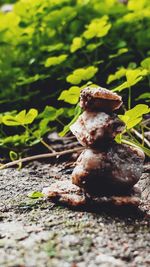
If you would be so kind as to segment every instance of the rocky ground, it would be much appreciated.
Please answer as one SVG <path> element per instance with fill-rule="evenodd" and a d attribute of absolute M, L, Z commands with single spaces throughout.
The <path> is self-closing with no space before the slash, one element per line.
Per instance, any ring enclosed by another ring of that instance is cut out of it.
<path fill-rule="evenodd" d="M 150 184 L 149 174 L 144 174 L 140 182 L 140 186 L 142 189 L 142 202 L 140 210 L 129 210 L 123 211 L 107 207 L 107 209 L 102 207 L 97 210 L 72 210 L 66 207 L 56 205 L 45 199 L 30 199 L 27 195 L 33 191 L 41 191 L 43 187 L 48 186 L 56 179 L 69 178 L 72 168 L 67 159 L 63 161 L 56 160 L 50 163 L 46 163 L 32 162 L 19 171 L 15 169 L 7 169 L 0 172 L 0 267 L 94 267 L 98 266 L 107 267 L 121 267 L 125 266 L 136 267 L 150 266 L 150 226 L 149 222 Z"/>

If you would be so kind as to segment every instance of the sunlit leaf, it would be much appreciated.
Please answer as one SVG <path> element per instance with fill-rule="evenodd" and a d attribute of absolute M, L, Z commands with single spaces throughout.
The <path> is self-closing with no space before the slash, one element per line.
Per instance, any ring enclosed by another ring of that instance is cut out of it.
<path fill-rule="evenodd" d="M 121 120 L 125 123 L 126 127 L 128 130 L 134 127 L 141 122 L 142 118 L 142 117 L 144 114 L 148 114 L 150 112 L 150 108 L 146 105 L 144 104 L 140 104 L 138 105 L 137 105 L 133 108 L 127 111 L 126 111 L 124 115 L 118 115 Z"/>
<path fill-rule="evenodd" d="M 126 80 L 128 80 L 111 91 L 115 91 L 113 92 L 117 91 L 120 92 L 125 89 L 128 88 L 129 88 L 136 84 L 140 81 L 141 81 L 144 76 L 147 75 L 147 70 L 135 69 L 134 70 L 130 69 L 126 71 Z"/>
<path fill-rule="evenodd" d="M 97 18 L 98 19 L 93 19 L 89 25 L 88 24 L 87 29 L 83 34 L 83 36 L 87 39 L 91 39 L 95 37 L 99 37 L 97 38 L 103 37 L 107 34 L 111 27 L 111 23 L 108 22 L 108 16 L 103 16 L 103 17 L 99 19 Z"/>
<path fill-rule="evenodd" d="M 81 88 L 77 86 L 73 86 L 68 89 L 70 90 L 66 90 L 62 91 L 62 92 L 59 97 L 58 100 L 62 100 L 68 103 L 73 104 L 77 104 L 77 103 L 79 99 Z"/>
<path fill-rule="evenodd" d="M 73 54 L 75 52 L 84 46 L 85 42 L 84 41 L 81 37 L 75 37 L 72 42 L 70 49 L 70 50 Z"/>
<path fill-rule="evenodd" d="M 142 0 L 138 2 L 135 0 L 130 0 L 128 3 L 128 9 L 130 10 L 134 10 L 135 11 L 140 10 L 141 11 L 144 7 L 147 1 L 148 0 Z"/>
<path fill-rule="evenodd" d="M 54 56 L 56 57 L 51 57 L 47 58 L 47 60 L 45 62 L 45 67 L 49 67 L 61 64 L 63 62 L 67 59 L 67 55 L 65 53 L 64 55 L 56 56 L 58 57 Z"/>
<path fill-rule="evenodd" d="M 116 54 L 113 54 L 109 55 L 110 60 L 112 58 L 113 58 L 117 57 L 123 54 L 128 52 L 128 48 L 120 48 Z"/>
<path fill-rule="evenodd" d="M 141 66 L 148 71 L 149 75 L 150 73 L 150 57 L 149 57 L 145 59 L 141 62 Z"/>
<path fill-rule="evenodd" d="M 35 199 L 41 198 L 45 196 L 44 195 L 42 192 L 34 191 L 32 193 L 31 191 L 28 195 L 28 198 Z"/>
<path fill-rule="evenodd" d="M 63 47 L 63 43 L 56 43 L 58 44 L 50 45 L 43 46 L 39 49 L 41 49 L 41 51 L 45 51 L 49 52 L 58 51 L 62 49 Z"/>
<path fill-rule="evenodd" d="M 126 69 L 122 67 L 123 68 L 121 68 L 118 70 L 113 74 L 111 74 L 108 76 L 107 83 L 108 84 L 116 80 L 118 80 L 124 76 L 125 76 L 126 72 Z"/>
<path fill-rule="evenodd" d="M 2 121 L 5 125 L 10 126 L 17 126 L 22 125 L 31 124 L 37 116 L 38 115 L 38 111 L 35 109 L 30 109 L 28 113 L 26 113 L 26 110 L 21 111 L 21 112 L 16 115 L 12 116 L 14 115 L 4 115 L 2 119 Z"/>
<path fill-rule="evenodd" d="M 65 126 L 61 132 L 60 131 L 59 136 L 61 136 L 61 137 L 65 135 L 69 132 L 70 128 L 70 127 L 78 118 L 81 113 L 81 109 L 80 106 L 76 105 L 78 106 L 76 107 L 74 117 L 69 124 Z"/>
<path fill-rule="evenodd" d="M 37 116 L 38 115 L 38 111 L 35 109 L 30 109 L 28 113 L 26 113 L 24 120 L 24 124 L 31 124 Z"/>
<path fill-rule="evenodd" d="M 75 70 L 75 72 L 74 70 L 72 74 L 67 77 L 67 82 L 71 83 L 72 84 L 80 84 L 81 81 L 85 81 L 91 79 L 93 77 L 94 77 L 98 70 L 99 69 L 93 66 L 90 66 L 86 68 L 81 68 Z"/>

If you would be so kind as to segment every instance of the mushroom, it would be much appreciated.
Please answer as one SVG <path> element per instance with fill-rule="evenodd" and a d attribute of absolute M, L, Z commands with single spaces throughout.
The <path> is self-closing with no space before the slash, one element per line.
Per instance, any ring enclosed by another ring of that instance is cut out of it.
<path fill-rule="evenodd" d="M 129 193 L 133 186 L 133 185 L 137 183 L 140 178 L 142 173 L 144 157 L 144 153 L 140 149 L 125 145 L 124 145 L 114 143 L 103 151 L 95 150 L 90 148 L 86 149 L 82 152 L 77 160 L 76 166 L 73 171 L 72 176 L 72 183 L 78 186 L 91 195 L 100 196 L 117 195 Z"/>
<path fill-rule="evenodd" d="M 114 139 L 117 134 L 122 132 L 125 128 L 124 124 L 115 114 L 111 115 L 107 114 L 103 112 L 96 112 L 84 111 L 79 117 L 77 121 L 72 125 L 71 125 L 70 129 L 72 132 L 76 137 L 81 145 L 86 146 L 96 146 L 103 143 L 103 144 L 109 140 L 110 140 Z"/>
<path fill-rule="evenodd" d="M 87 87 L 81 91 L 80 98 L 80 105 L 84 110 L 95 111 L 104 111 L 108 113 L 118 109 L 120 108 L 123 102 L 121 96 L 117 95 L 117 94 L 110 91 L 102 87 L 94 87 L 96 88 L 91 87 Z"/>

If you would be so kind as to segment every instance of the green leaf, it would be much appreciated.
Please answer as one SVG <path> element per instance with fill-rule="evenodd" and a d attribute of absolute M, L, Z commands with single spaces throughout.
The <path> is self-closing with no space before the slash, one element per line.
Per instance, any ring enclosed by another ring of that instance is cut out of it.
<path fill-rule="evenodd" d="M 96 49 L 102 45 L 103 45 L 103 41 L 99 41 L 98 43 L 91 43 L 86 46 L 87 51 L 90 52 L 94 51 Z"/>
<path fill-rule="evenodd" d="M 4 115 L 2 119 L 2 121 L 5 125 L 10 126 L 17 126 L 22 125 L 31 124 L 37 116 L 38 115 L 38 111 L 35 109 L 30 109 L 28 113 L 26 113 L 26 110 L 21 111 L 21 112 L 16 115 L 12 116 L 14 115 Z"/>
<path fill-rule="evenodd" d="M 133 119 L 129 118 L 126 124 L 126 127 L 128 130 L 134 127 L 142 121 L 142 117 L 138 117 L 140 118 L 135 118 Z"/>
<path fill-rule="evenodd" d="M 17 117 L 14 117 L 10 115 L 5 115 L 2 119 L 3 124 L 7 125 L 8 126 L 18 126 L 23 124 L 19 122 L 18 122 L 16 118 Z"/>
<path fill-rule="evenodd" d="M 8 147 L 12 146 L 15 147 L 19 146 L 23 146 L 27 144 L 26 143 L 30 138 L 27 132 L 27 131 L 24 133 L 19 135 L 17 134 L 18 135 L 9 136 L 1 138 L 0 139 L 0 146 L 10 146 Z"/>
<path fill-rule="evenodd" d="M 67 90 L 62 91 L 62 92 L 59 97 L 58 100 L 62 100 L 66 102 L 67 103 L 73 104 L 77 104 L 79 99 L 81 88 L 77 86 L 73 86 L 71 87 Z"/>
<path fill-rule="evenodd" d="M 123 54 L 128 52 L 128 48 L 120 48 L 116 54 L 113 54 L 109 55 L 110 60 L 112 58 L 113 58 L 117 57 Z"/>
<path fill-rule="evenodd" d="M 99 19 L 97 18 L 98 19 L 93 19 L 89 25 L 88 24 L 87 29 L 83 34 L 83 36 L 87 39 L 91 39 L 95 37 L 99 37 L 97 38 L 103 37 L 107 34 L 111 27 L 111 23 L 108 22 L 109 17 L 105 15 L 104 17 L 103 15 L 103 17 Z"/>
<path fill-rule="evenodd" d="M 67 59 L 68 56 L 65 54 L 63 54 L 63 55 L 46 58 L 48 59 L 46 60 L 44 65 L 46 66 L 44 67 L 49 67 L 61 64 L 63 62 Z"/>
<path fill-rule="evenodd" d="M 85 81 L 90 79 L 95 76 L 95 74 L 98 72 L 98 68 L 93 66 L 89 66 L 85 71 L 83 78 L 84 81 L 85 79 Z"/>
<path fill-rule="evenodd" d="M 130 69 L 126 71 L 126 79 L 127 81 L 122 84 L 111 91 L 114 91 L 112 92 L 119 91 L 119 92 L 127 88 L 129 88 L 136 84 L 140 81 L 141 81 L 144 76 L 147 75 L 147 70 L 135 69 L 134 70 Z"/>
<path fill-rule="evenodd" d="M 23 117 L 19 117 L 19 114 L 15 117 L 21 121 L 23 120 L 25 122 L 22 124 L 30 124 L 34 121 L 38 114 L 38 111 L 35 109 L 30 109 L 28 113 L 26 113 L 26 115 L 22 118 Z"/>
<path fill-rule="evenodd" d="M 67 82 L 71 83 L 72 84 L 80 84 L 82 80 L 83 81 L 86 81 L 92 78 L 93 77 L 94 77 L 98 70 L 99 69 L 93 66 L 90 66 L 86 68 L 81 68 L 77 69 L 74 71 L 73 72 L 71 75 L 67 76 Z"/>
<path fill-rule="evenodd" d="M 149 57 L 145 59 L 141 62 L 141 66 L 148 71 L 149 75 L 150 73 L 150 57 Z"/>
<path fill-rule="evenodd" d="M 44 195 L 42 192 L 34 191 L 32 193 L 31 191 L 28 195 L 28 198 L 35 199 L 41 198 L 45 196 Z"/>
<path fill-rule="evenodd" d="M 18 82 L 17 80 L 17 85 L 22 86 L 20 85 L 25 85 L 34 83 L 40 80 L 43 80 L 49 77 L 49 75 L 43 75 L 37 74 L 31 77 L 26 78 L 28 77 L 19 77 Z"/>
<path fill-rule="evenodd" d="M 71 53 L 74 53 L 75 52 L 84 46 L 85 42 L 84 42 L 83 38 L 79 37 L 75 37 L 72 42 L 70 49 Z"/>
<path fill-rule="evenodd" d="M 116 135 L 115 140 L 118 144 L 121 144 L 122 138 L 122 133 L 120 133 Z"/>
<path fill-rule="evenodd" d="M 57 43 L 53 45 L 49 45 L 43 46 L 39 49 L 41 49 L 41 51 L 45 51 L 49 52 L 58 51 L 62 49 L 64 45 L 63 43 Z"/>
<path fill-rule="evenodd" d="M 125 113 L 127 116 L 135 118 L 140 116 L 144 114 L 146 114 L 150 111 L 150 107 L 149 109 L 148 105 L 143 104 L 139 104 L 137 105 L 133 108 L 125 112 Z"/>
<path fill-rule="evenodd" d="M 66 135 L 67 131 L 68 133 L 70 129 L 70 127 L 78 118 L 81 113 L 81 109 L 80 106 L 77 105 L 75 111 L 74 117 L 69 124 L 65 126 L 63 130 L 59 133 L 59 136 L 64 137 L 62 136 Z"/>
<path fill-rule="evenodd" d="M 128 82 L 128 87 L 130 87 L 134 85 L 140 81 L 143 77 L 144 76 L 148 73 L 147 72 L 146 70 L 134 69 L 136 70 L 127 70 L 126 74 L 127 84 Z"/>
<path fill-rule="evenodd" d="M 114 81 L 117 80 L 118 80 L 124 76 L 125 76 L 127 70 L 123 67 L 121 67 L 121 68 L 114 73 L 115 74 L 111 74 L 108 76 L 107 83 L 108 84 L 109 84 Z"/>
<path fill-rule="evenodd" d="M 137 1 L 135 0 L 130 0 L 127 7 L 129 8 L 127 9 L 134 11 L 139 11 L 137 10 L 141 11 L 144 7 L 146 3 L 146 1 L 145 0 L 141 0 L 141 1 L 137 3 Z"/>
<path fill-rule="evenodd" d="M 41 118 L 48 119 L 49 123 L 51 121 L 55 121 L 57 118 L 58 117 L 62 114 L 63 114 L 63 108 L 57 109 L 51 106 L 46 106 L 44 110 L 41 114 L 39 114 L 38 118 Z"/>
<path fill-rule="evenodd" d="M 118 116 L 126 125 L 126 129 L 128 130 L 134 127 L 141 122 L 142 118 L 142 115 L 147 114 L 150 112 L 150 108 L 146 105 L 144 104 L 141 104 L 137 105 L 133 108 L 127 111 L 126 111 L 124 115 L 118 115 Z"/>
<path fill-rule="evenodd" d="M 137 97 L 136 100 L 140 100 L 145 99 L 145 101 L 148 100 L 150 100 L 150 92 L 145 92 L 147 93 L 144 93 Z"/>

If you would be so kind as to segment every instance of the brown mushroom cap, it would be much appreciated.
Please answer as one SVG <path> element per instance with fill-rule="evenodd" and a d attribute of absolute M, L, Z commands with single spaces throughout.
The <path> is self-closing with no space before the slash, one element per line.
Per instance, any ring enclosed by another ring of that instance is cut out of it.
<path fill-rule="evenodd" d="M 121 96 L 120 96 L 115 93 L 111 92 L 111 91 L 101 87 L 94 87 L 96 88 L 91 87 L 87 87 L 81 91 L 80 98 L 80 106 L 85 110 L 96 110 L 108 112 L 111 112 L 115 110 L 119 109 L 123 102 Z"/>

